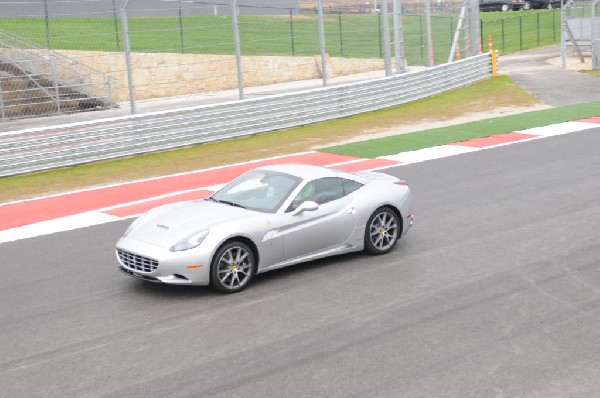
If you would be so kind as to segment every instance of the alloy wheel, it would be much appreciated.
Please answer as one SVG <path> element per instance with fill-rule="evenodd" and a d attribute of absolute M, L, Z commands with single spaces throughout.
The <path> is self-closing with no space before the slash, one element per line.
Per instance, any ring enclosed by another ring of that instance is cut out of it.
<path fill-rule="evenodd" d="M 213 279 L 216 289 L 227 292 L 235 292 L 241 290 L 249 282 L 253 275 L 254 269 L 254 258 L 252 253 L 246 245 L 239 243 L 235 243 L 223 247 L 217 254 L 217 260 L 214 264 L 214 272 Z"/>
<path fill-rule="evenodd" d="M 386 210 L 382 210 L 373 217 L 369 227 L 369 237 L 372 247 L 380 252 L 386 252 L 396 243 L 398 236 L 398 224 L 397 217 L 391 212 Z"/>

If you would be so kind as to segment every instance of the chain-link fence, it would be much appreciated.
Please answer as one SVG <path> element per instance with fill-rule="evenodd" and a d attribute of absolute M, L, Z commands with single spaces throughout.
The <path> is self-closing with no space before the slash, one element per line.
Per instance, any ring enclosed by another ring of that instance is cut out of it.
<path fill-rule="evenodd" d="M 564 39 L 566 46 L 570 47 L 576 52 L 586 51 L 590 52 L 592 49 L 592 44 L 594 40 L 600 39 L 600 0 L 594 0 L 592 1 L 569 1 L 564 11 L 565 17 L 565 32 Z"/>
<path fill-rule="evenodd" d="M 529 49 L 542 46 L 559 43 L 561 35 L 561 13 L 560 9 L 554 9 L 550 10 L 542 10 L 526 14 L 486 20 L 482 25 L 482 33 L 484 38 L 491 34 L 494 39 L 495 48 L 502 54 Z"/>
<path fill-rule="evenodd" d="M 321 1 L 315 1 L 312 8 L 300 8 L 298 0 L 206 0 L 202 1 L 172 0 L 31 0 L 24 2 L 0 0 L 0 29 L 23 38 L 39 46 L 106 74 L 112 78 L 111 99 L 135 110 L 135 101 L 140 100 L 238 89 L 242 99 L 244 88 L 297 80 L 322 79 L 325 86 L 328 78 L 377 70 L 380 76 L 407 71 L 411 67 L 430 66 L 478 54 L 480 46 L 478 3 L 472 0 L 462 2 L 410 5 L 415 13 L 410 14 L 403 10 L 400 0 L 379 1 L 377 8 L 335 8 L 323 6 Z M 193 100 L 198 104 L 202 98 Z"/>

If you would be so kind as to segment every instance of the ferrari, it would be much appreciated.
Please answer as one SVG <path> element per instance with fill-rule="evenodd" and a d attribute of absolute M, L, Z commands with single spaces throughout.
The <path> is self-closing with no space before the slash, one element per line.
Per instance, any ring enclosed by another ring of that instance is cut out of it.
<path fill-rule="evenodd" d="M 411 190 L 406 182 L 386 174 L 375 172 L 346 172 L 324 167 L 296 164 L 285 164 L 257 168 L 245 173 L 214 193 L 208 198 L 164 205 L 153 209 L 136 219 L 127 229 L 116 245 L 116 254 L 120 270 L 130 276 L 148 281 L 177 285 L 207 285 L 220 292 L 235 293 L 247 288 L 255 275 L 275 269 L 324 257 L 363 250 L 376 256 L 390 252 L 400 238 L 406 235 L 413 223 Z"/>

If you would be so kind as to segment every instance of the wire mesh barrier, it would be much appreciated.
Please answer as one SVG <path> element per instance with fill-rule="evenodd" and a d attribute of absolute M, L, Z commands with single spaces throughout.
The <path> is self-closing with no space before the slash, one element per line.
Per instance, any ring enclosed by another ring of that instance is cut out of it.
<path fill-rule="evenodd" d="M 251 99 L 220 104 L 205 105 L 172 111 L 136 115 L 56 127 L 0 134 L 0 177 L 77 164 L 145 153 L 297 126 L 343 117 L 406 103 L 461 87 L 489 77 L 492 71 L 491 53 L 487 53 L 470 58 L 418 71 L 343 85 Z"/>
<path fill-rule="evenodd" d="M 478 54 L 479 23 L 474 23 L 471 16 L 479 15 L 476 0 L 468 0 L 425 8 L 409 4 L 418 14 L 409 14 L 403 11 L 399 0 L 378 3 L 380 8 L 341 8 L 323 7 L 320 1 L 313 1 L 310 9 L 301 8 L 299 0 L 207 0 L 203 1 L 157 0 L 32 0 L 21 2 L 0 0 L 0 28 L 50 51 L 48 57 L 57 58 L 66 57 L 90 68 L 101 71 L 111 77 L 111 99 L 135 113 L 135 100 L 150 99 L 237 89 L 243 99 L 244 88 L 294 80 L 322 79 L 325 86 L 327 78 L 370 71 L 380 71 L 382 76 L 389 75 L 395 65 L 395 73 L 404 73 L 411 67 L 430 66 Z"/>
<path fill-rule="evenodd" d="M 107 75 L 79 63 L 75 60 L 52 52 L 9 32 L 0 30 L 0 115 L 2 119 L 11 118 L 39 116 L 57 113 L 65 113 L 107 108 L 113 106 L 111 95 L 111 78 Z"/>
<path fill-rule="evenodd" d="M 566 46 L 570 47 L 575 51 L 592 51 L 592 46 L 593 40 L 600 39 L 600 0 L 576 2 L 569 2 L 565 10 L 565 28 L 566 34 L 564 38 Z"/>
<path fill-rule="evenodd" d="M 530 49 L 542 46 L 559 43 L 561 35 L 561 14 L 560 9 L 553 9 L 551 10 L 537 10 L 527 14 L 487 20 L 482 25 L 482 35 L 484 38 L 491 34 L 496 44 L 495 47 L 502 54 Z"/>

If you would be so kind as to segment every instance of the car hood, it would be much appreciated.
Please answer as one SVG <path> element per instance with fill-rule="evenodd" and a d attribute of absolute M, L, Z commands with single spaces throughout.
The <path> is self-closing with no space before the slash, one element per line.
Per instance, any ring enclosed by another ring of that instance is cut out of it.
<path fill-rule="evenodd" d="M 206 200 L 198 200 L 159 207 L 148 212 L 134 229 L 129 233 L 127 237 L 163 247 L 170 247 L 196 233 L 210 228 L 216 224 L 223 223 L 244 217 L 248 217 L 254 214 L 254 211 Z"/>

